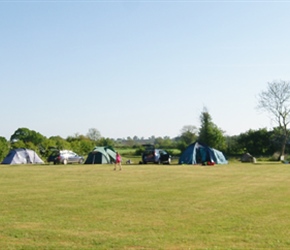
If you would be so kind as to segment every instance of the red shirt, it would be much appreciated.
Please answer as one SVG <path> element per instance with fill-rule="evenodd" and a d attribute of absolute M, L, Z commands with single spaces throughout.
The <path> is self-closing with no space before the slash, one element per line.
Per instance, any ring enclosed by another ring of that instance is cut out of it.
<path fill-rule="evenodd" d="M 116 156 L 116 163 L 120 163 L 121 161 L 121 157 L 118 153 Z"/>

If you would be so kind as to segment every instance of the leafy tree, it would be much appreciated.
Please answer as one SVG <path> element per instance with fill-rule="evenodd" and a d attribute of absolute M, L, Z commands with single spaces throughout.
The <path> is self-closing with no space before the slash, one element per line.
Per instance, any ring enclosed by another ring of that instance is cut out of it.
<path fill-rule="evenodd" d="M 109 138 L 102 138 L 97 142 L 98 144 L 98 146 L 109 146 L 114 147 L 114 140 L 113 140 Z"/>
<path fill-rule="evenodd" d="M 186 143 L 186 144 L 190 144 L 197 140 L 197 133 L 198 131 L 196 127 L 191 125 L 187 125 L 185 126 L 181 129 L 181 133 L 180 140 Z"/>
<path fill-rule="evenodd" d="M 72 150 L 80 155 L 86 155 L 95 147 L 97 142 L 92 140 L 89 138 L 83 135 L 77 135 L 74 137 L 68 137 L 67 140 L 68 142 L 69 140 L 70 144 Z"/>
<path fill-rule="evenodd" d="M 190 144 L 197 140 L 197 131 L 198 131 L 196 127 L 191 125 L 185 125 L 181 130 L 181 134 L 177 139 L 177 148 L 181 151 L 182 151 Z"/>
<path fill-rule="evenodd" d="M 28 147 L 27 143 L 25 143 L 21 140 L 17 140 L 19 141 L 14 141 L 10 142 L 11 147 L 12 149 L 21 148 L 28 148 Z"/>
<path fill-rule="evenodd" d="M 207 144 L 211 147 L 221 150 L 225 150 L 226 148 L 226 141 L 224 136 L 224 132 L 220 129 L 214 124 L 210 115 L 206 108 L 204 108 L 204 109 L 200 116 L 201 126 L 199 130 L 198 140 L 203 143 Z"/>
<path fill-rule="evenodd" d="M 244 148 L 238 141 L 239 136 L 235 135 L 236 136 L 226 136 L 226 154 L 229 155 L 236 155 L 244 153 Z"/>
<path fill-rule="evenodd" d="M 145 149 L 144 146 L 140 145 L 136 147 L 135 151 L 135 155 L 137 156 L 141 156 Z"/>
<path fill-rule="evenodd" d="M 40 149 L 40 153 L 43 158 L 47 159 L 48 156 L 52 153 L 51 149 L 53 148 L 55 149 L 57 148 L 56 145 L 55 141 L 52 139 L 47 139 L 41 143 Z"/>
<path fill-rule="evenodd" d="M 71 148 L 70 142 L 66 140 L 59 136 L 53 136 L 48 139 L 51 141 L 51 145 L 52 145 L 51 147 L 61 150 L 66 149 L 70 150 Z"/>
<path fill-rule="evenodd" d="M 87 134 L 87 137 L 93 141 L 96 141 L 100 139 L 101 137 L 101 133 L 95 128 L 90 128 Z"/>
<path fill-rule="evenodd" d="M 268 112 L 272 115 L 272 119 L 276 122 L 283 133 L 283 137 L 281 141 L 281 157 L 283 160 L 285 152 L 285 148 L 289 137 L 288 125 L 290 121 L 290 82 L 281 80 L 279 81 L 268 82 L 267 90 L 261 92 L 258 97 L 258 109 Z"/>
<path fill-rule="evenodd" d="M 47 139 L 46 137 L 35 131 L 27 128 L 18 128 L 10 138 L 11 148 L 26 148 L 31 149 L 35 151 L 39 154 L 43 154 L 45 150 L 44 146 L 43 145 Z"/>
<path fill-rule="evenodd" d="M 95 144 L 95 143 L 89 140 L 81 140 L 80 143 L 79 147 L 80 147 L 79 151 L 78 151 L 80 155 L 86 156 L 84 155 L 86 155 L 91 151 L 93 150 L 96 145 Z"/>
<path fill-rule="evenodd" d="M 159 137 L 155 138 L 155 139 L 154 143 L 155 147 L 159 148 L 168 149 L 173 147 L 173 143 L 171 139 L 169 137 L 165 136 L 166 137 L 161 138 L 163 137 Z"/>
<path fill-rule="evenodd" d="M 281 151 L 281 141 L 283 141 L 284 135 L 283 129 L 280 128 L 280 127 L 276 127 L 271 131 L 269 133 L 270 146 L 269 153 L 270 151 L 272 155 L 273 154 Z M 289 148 L 287 148 L 287 145 L 289 145 L 289 140 L 288 140 L 285 146 L 285 154 L 290 153 L 289 150 Z"/>
<path fill-rule="evenodd" d="M 272 153 L 270 151 L 271 147 L 271 143 L 269 135 L 269 133 L 266 128 L 262 128 L 264 129 L 255 130 L 251 130 L 251 129 L 245 133 L 240 134 L 238 138 L 238 142 L 240 146 L 240 147 L 244 149 L 244 152 L 249 152 L 249 153 L 257 156 L 258 155 L 268 155 Z"/>
<path fill-rule="evenodd" d="M 37 146 L 41 144 L 46 138 L 44 136 L 37 132 L 33 130 L 29 130 L 28 128 L 18 128 L 11 137 L 9 142 L 22 141 L 26 144 L 26 143 L 30 142 Z"/>
<path fill-rule="evenodd" d="M 5 137 L 1 137 L 0 135 L 0 164 L 4 158 L 5 158 L 9 151 L 9 144 Z"/>

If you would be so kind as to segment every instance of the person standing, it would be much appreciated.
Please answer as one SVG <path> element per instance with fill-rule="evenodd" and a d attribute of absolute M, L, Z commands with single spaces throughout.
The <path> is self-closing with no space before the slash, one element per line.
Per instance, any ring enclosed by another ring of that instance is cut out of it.
<path fill-rule="evenodd" d="M 114 170 L 118 169 L 117 168 L 118 165 L 119 167 L 120 172 L 122 169 L 122 165 L 121 160 L 122 162 L 120 154 L 117 152 L 116 153 L 115 166 Z"/>

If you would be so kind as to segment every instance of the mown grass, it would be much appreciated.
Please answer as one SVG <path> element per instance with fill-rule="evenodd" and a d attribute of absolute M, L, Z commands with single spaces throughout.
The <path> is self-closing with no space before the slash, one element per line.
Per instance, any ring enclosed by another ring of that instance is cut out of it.
<path fill-rule="evenodd" d="M 88 165 L 0 166 L 0 249 L 290 249 L 290 181 L 290 165 L 282 164 L 246 164 L 234 163 L 220 166 L 150 165 L 124 165 L 123 171 L 113 171 L 113 165 Z"/>

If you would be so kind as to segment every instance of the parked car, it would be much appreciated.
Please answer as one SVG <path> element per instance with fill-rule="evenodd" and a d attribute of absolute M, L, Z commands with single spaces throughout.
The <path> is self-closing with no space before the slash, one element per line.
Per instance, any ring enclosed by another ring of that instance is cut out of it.
<path fill-rule="evenodd" d="M 171 155 L 166 151 L 162 149 L 148 148 L 143 152 L 142 157 L 142 163 L 145 164 L 149 163 L 164 164 L 170 164 L 171 162 Z"/>
<path fill-rule="evenodd" d="M 59 150 L 55 151 L 49 156 L 47 160 L 48 162 L 52 162 L 55 164 L 65 164 L 65 165 L 69 163 L 77 163 L 82 164 L 84 161 L 84 157 L 82 156 L 80 156 L 72 151 L 68 150 Z"/>

